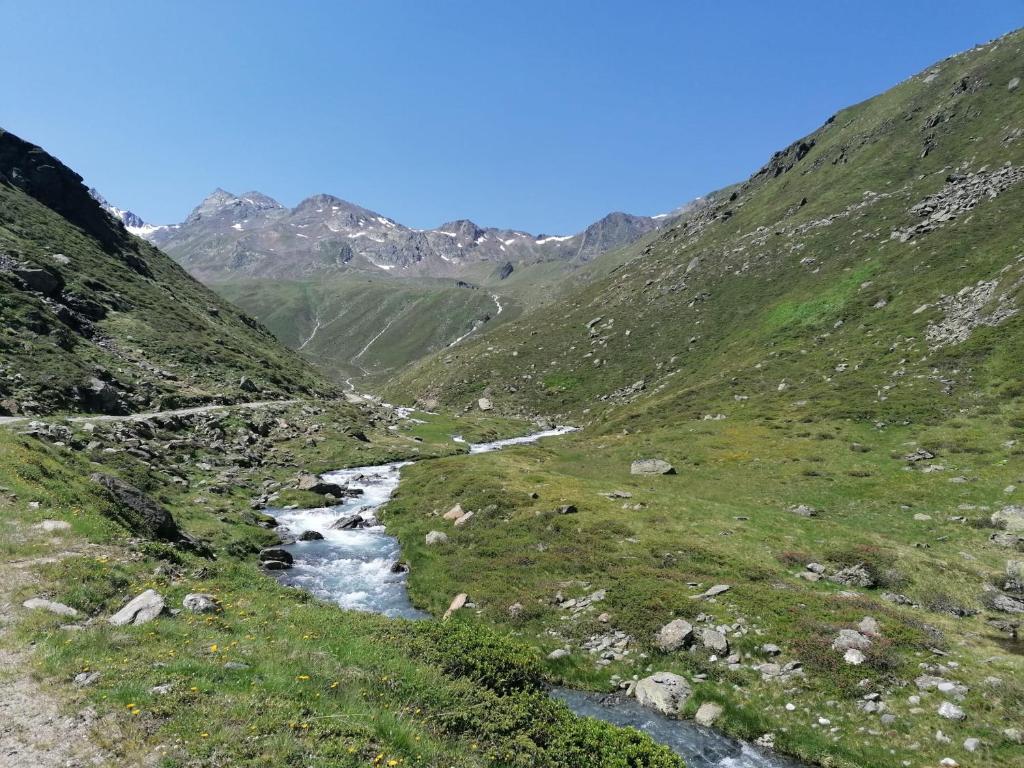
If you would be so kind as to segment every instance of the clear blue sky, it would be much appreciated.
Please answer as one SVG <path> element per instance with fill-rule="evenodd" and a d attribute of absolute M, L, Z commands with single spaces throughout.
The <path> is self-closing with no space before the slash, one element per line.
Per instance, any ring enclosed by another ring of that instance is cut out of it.
<path fill-rule="evenodd" d="M 871 96 L 944 57 L 1024 25 L 1023 0 L 860 0 L 849 2 L 522 0 L 292 1 L 174 0 L 0 0 L 3 65 L 0 69 L 0 125 L 48 149 L 85 176 L 112 201 L 156 223 L 176 222 L 217 185 L 238 193 L 256 188 L 291 206 L 312 193 L 330 192 L 418 228 L 457 218 L 551 234 L 576 231 L 612 209 L 653 215 L 750 174 L 774 151 L 813 129 L 839 108 Z"/>

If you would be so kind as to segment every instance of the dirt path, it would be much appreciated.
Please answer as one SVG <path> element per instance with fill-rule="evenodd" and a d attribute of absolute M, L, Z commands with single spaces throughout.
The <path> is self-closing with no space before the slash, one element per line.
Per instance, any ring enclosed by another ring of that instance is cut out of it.
<path fill-rule="evenodd" d="M 68 706 L 58 695 L 36 680 L 31 675 L 28 650 L 11 646 L 9 638 L 13 625 L 25 609 L 12 598 L 17 591 L 34 581 L 33 567 L 74 553 L 62 551 L 59 555 L 43 558 L 0 562 L 0 765 L 4 768 L 84 768 L 94 766 L 114 768 L 123 764 L 95 743 L 93 736 L 98 724 L 95 711 Z M 104 731 L 108 731 L 108 724 L 104 723 Z"/>
<path fill-rule="evenodd" d="M 297 399 L 281 400 L 260 401 L 227 405 L 211 405 L 124 415 L 86 415 L 33 417 L 13 416 L 0 417 L 0 426 L 13 426 L 27 423 L 34 420 L 44 420 L 51 421 L 64 420 L 75 423 L 94 422 L 136 422 L 160 416 L 182 416 L 221 411 L 251 409 L 298 404 L 305 401 Z"/>

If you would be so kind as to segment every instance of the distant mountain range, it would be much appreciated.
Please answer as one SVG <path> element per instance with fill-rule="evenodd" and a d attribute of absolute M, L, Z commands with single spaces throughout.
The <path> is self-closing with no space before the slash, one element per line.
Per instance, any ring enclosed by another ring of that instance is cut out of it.
<path fill-rule="evenodd" d="M 237 195 L 218 188 L 198 205 L 182 223 L 168 226 L 150 225 L 130 211 L 113 206 L 94 190 L 93 194 L 110 213 L 121 219 L 129 230 L 157 245 L 205 283 L 240 278 L 280 278 L 299 279 L 324 273 L 360 269 L 388 272 L 405 276 L 458 277 L 470 268 L 478 270 L 481 263 L 491 264 L 499 277 L 509 274 L 518 264 L 552 261 L 582 263 L 608 251 L 627 245 L 699 204 L 699 200 L 660 216 L 640 216 L 618 212 L 610 213 L 581 232 L 569 235 L 536 235 L 517 230 L 481 227 L 470 220 L 455 220 L 429 230 L 412 229 L 380 214 L 328 194 L 313 195 L 290 209 L 258 191 Z"/>

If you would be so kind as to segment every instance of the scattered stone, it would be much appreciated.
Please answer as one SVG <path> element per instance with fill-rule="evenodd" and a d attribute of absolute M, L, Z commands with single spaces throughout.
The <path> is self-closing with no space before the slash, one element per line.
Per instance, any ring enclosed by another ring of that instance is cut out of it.
<path fill-rule="evenodd" d="M 456 504 L 442 516 L 444 520 L 452 521 L 457 520 L 466 513 L 460 504 Z"/>
<path fill-rule="evenodd" d="M 851 665 L 862 665 L 866 660 L 866 656 L 860 649 L 852 648 L 844 652 L 844 662 Z"/>
<path fill-rule="evenodd" d="M 82 672 L 76 675 L 73 680 L 73 684 L 78 687 L 87 687 L 93 685 L 100 679 L 101 675 L 100 671 L 89 671 L 87 672 Z"/>
<path fill-rule="evenodd" d="M 23 602 L 23 607 L 32 610 L 43 610 L 61 616 L 71 618 L 77 618 L 80 614 L 76 609 L 61 603 L 37 597 L 29 599 Z"/>
<path fill-rule="evenodd" d="M 676 470 L 672 465 L 665 461 L 660 459 L 643 459 L 632 462 L 630 470 L 631 474 L 636 475 L 672 475 L 676 474 Z"/>
<path fill-rule="evenodd" d="M 929 460 L 934 458 L 935 454 L 923 448 L 914 451 L 904 457 L 907 462 L 914 463 L 925 460 Z"/>
<path fill-rule="evenodd" d="M 729 648 L 728 640 L 723 633 L 715 629 L 707 628 L 700 629 L 700 640 L 702 645 L 706 648 L 718 654 L 727 655 Z"/>
<path fill-rule="evenodd" d="M 570 656 L 570 651 L 563 648 L 558 649 L 554 650 L 547 655 L 547 659 L 552 660 L 558 660 Z"/>
<path fill-rule="evenodd" d="M 761 652 L 768 656 L 778 656 L 782 654 L 782 649 L 778 645 L 769 643 L 761 646 Z"/>
<path fill-rule="evenodd" d="M 71 527 L 70 523 L 62 520 L 43 520 L 32 527 L 45 532 L 51 533 L 53 532 L 69 530 Z"/>
<path fill-rule="evenodd" d="M 426 545 L 431 546 L 443 544 L 447 543 L 449 540 L 448 535 L 440 531 L 432 530 L 426 534 L 425 539 Z"/>
<path fill-rule="evenodd" d="M 249 669 L 249 665 L 244 663 L 233 661 L 228 661 L 223 664 L 223 668 L 227 670 L 233 670 L 237 671 Z"/>
<path fill-rule="evenodd" d="M 664 652 L 673 652 L 689 644 L 693 638 L 693 625 L 683 619 L 675 619 L 661 628 L 656 635 L 655 644 L 658 649 Z"/>
<path fill-rule="evenodd" d="M 971 737 L 964 740 L 963 746 L 965 750 L 972 753 L 977 751 L 980 747 L 981 743 L 979 739 L 974 737 Z"/>
<path fill-rule="evenodd" d="M 121 626 L 130 624 L 137 626 L 148 622 L 156 618 L 164 609 L 164 600 L 154 589 L 148 589 L 127 603 L 123 608 L 108 619 L 109 623 L 115 626 Z"/>
<path fill-rule="evenodd" d="M 559 507 L 555 512 L 560 515 L 576 514 L 578 511 L 577 506 L 569 504 L 571 505 L 563 505 Z"/>
<path fill-rule="evenodd" d="M 220 607 L 216 599 L 213 595 L 202 593 L 192 593 L 187 595 L 183 600 L 183 607 L 187 610 L 194 613 L 211 613 L 219 611 Z"/>
<path fill-rule="evenodd" d="M 707 727 L 712 727 L 720 717 L 724 711 L 722 706 L 713 702 L 703 702 L 700 706 L 694 716 L 694 721 L 698 724 Z"/>
<path fill-rule="evenodd" d="M 1008 82 L 1007 89 L 1012 92 L 1016 90 L 1019 86 L 1021 81 L 1019 77 L 1014 77 Z"/>
<path fill-rule="evenodd" d="M 323 534 L 315 530 L 306 530 L 299 535 L 298 540 L 306 542 L 323 540 L 324 538 Z"/>
<path fill-rule="evenodd" d="M 732 588 L 728 585 L 720 584 L 718 585 L 714 585 L 704 592 L 698 595 L 690 597 L 692 599 L 709 599 L 715 597 L 728 591 Z"/>
<path fill-rule="evenodd" d="M 878 637 L 882 634 L 880 626 L 878 622 L 875 618 L 869 616 L 865 616 L 858 625 L 858 629 L 861 634 L 870 637 Z"/>
<path fill-rule="evenodd" d="M 827 578 L 837 584 L 867 588 L 873 587 L 875 583 L 873 578 L 863 563 L 859 563 L 842 569 Z"/>
<path fill-rule="evenodd" d="M 469 523 L 472 518 L 474 517 L 475 513 L 471 511 L 464 514 L 454 521 L 454 527 L 462 527 Z"/>
<path fill-rule="evenodd" d="M 165 683 L 154 686 L 150 688 L 150 692 L 157 695 L 166 695 L 170 693 L 173 689 L 173 684 L 169 683 Z"/>
<path fill-rule="evenodd" d="M 464 607 L 468 599 L 468 594 L 464 593 L 458 593 L 452 600 L 448 608 L 443 615 L 443 619 L 446 620 L 454 613 Z"/>
<path fill-rule="evenodd" d="M 692 690 L 688 682 L 680 676 L 669 672 L 657 672 L 638 681 L 633 694 L 641 705 L 655 710 L 669 717 L 678 717 L 681 710 L 691 695 Z"/>
<path fill-rule="evenodd" d="M 940 717 L 952 720 L 961 721 L 967 717 L 965 713 L 959 706 L 947 701 L 941 704 L 937 711 Z"/>
<path fill-rule="evenodd" d="M 492 409 L 493 405 L 490 399 L 486 398 L 480 398 L 478 401 L 478 408 L 482 411 L 488 411 Z"/>
<path fill-rule="evenodd" d="M 790 506 L 789 510 L 798 516 L 808 518 L 819 516 L 819 511 L 813 507 L 805 504 Z"/>
<path fill-rule="evenodd" d="M 859 631 L 851 629 L 841 629 L 839 633 L 832 643 L 832 648 L 836 650 L 843 651 L 850 649 L 865 650 L 871 647 L 871 640 Z"/>
<path fill-rule="evenodd" d="M 992 524 L 997 527 L 1012 533 L 1020 533 L 1024 532 L 1024 506 L 1014 505 L 1009 505 L 994 513 L 991 517 Z"/>

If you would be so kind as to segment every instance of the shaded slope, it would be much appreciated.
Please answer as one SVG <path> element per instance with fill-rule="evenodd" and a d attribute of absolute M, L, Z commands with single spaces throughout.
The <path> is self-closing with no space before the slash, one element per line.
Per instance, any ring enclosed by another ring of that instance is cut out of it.
<path fill-rule="evenodd" d="M 125 412 L 216 400 L 243 400 L 328 392 L 330 387 L 295 355 L 279 345 L 263 327 L 197 283 L 161 251 L 129 234 L 122 225 L 103 211 L 76 174 L 47 153 L 8 132 L 0 131 L 0 310 L 2 316 L 0 398 L 5 413 L 32 413 L 66 409 Z"/>

